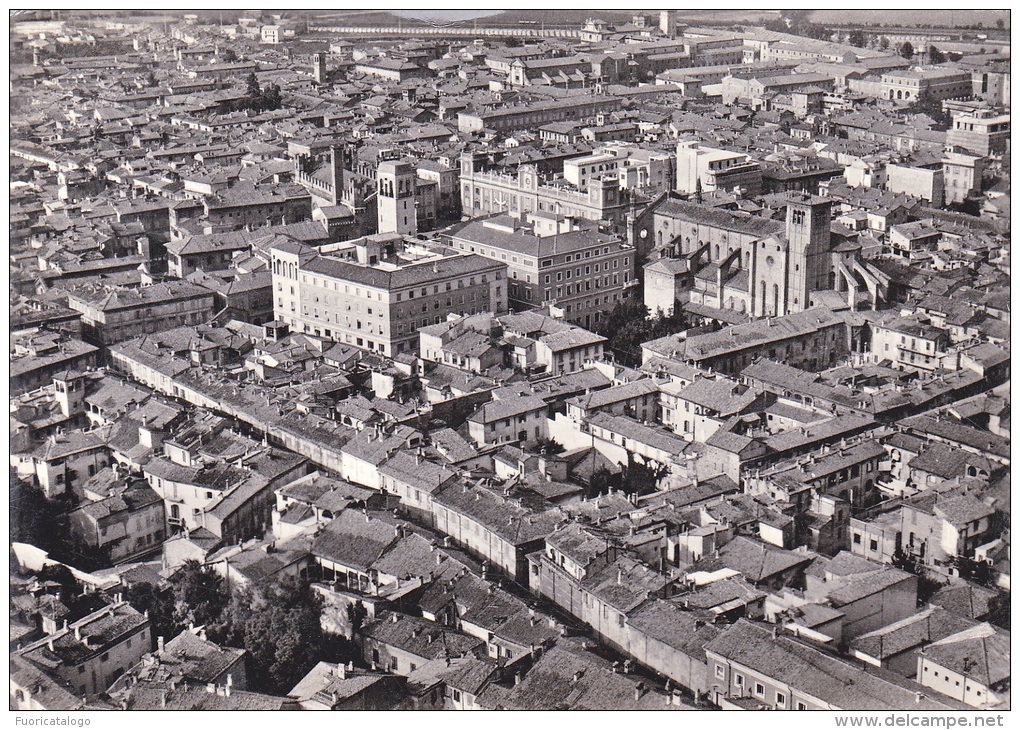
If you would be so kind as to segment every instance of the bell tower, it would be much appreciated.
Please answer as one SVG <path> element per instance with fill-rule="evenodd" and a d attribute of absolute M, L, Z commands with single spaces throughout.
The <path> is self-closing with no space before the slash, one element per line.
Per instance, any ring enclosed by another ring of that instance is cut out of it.
<path fill-rule="evenodd" d="M 378 193 L 377 200 L 378 222 L 378 232 L 410 235 L 417 234 L 415 176 L 414 168 L 408 163 L 396 161 L 385 161 L 380 163 L 377 172 Z"/>
<path fill-rule="evenodd" d="M 831 245 L 831 200 L 801 193 L 791 193 L 787 203 L 786 234 L 789 242 L 788 277 L 789 285 L 788 312 L 802 311 L 807 308 L 811 291 L 828 289 Z"/>

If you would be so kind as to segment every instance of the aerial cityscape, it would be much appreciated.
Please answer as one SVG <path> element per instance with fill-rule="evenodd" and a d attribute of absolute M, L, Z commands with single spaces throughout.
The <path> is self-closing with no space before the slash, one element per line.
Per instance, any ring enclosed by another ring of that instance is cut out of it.
<path fill-rule="evenodd" d="M 997 712 L 1010 709 L 1010 20 L 1009 10 L 551 10 L 462 11 L 82 10 L 10 11 L 10 710 L 772 710 Z"/>

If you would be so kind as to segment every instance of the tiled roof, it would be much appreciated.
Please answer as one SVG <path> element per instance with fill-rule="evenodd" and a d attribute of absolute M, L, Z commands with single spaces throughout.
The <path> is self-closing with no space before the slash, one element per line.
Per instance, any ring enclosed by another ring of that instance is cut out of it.
<path fill-rule="evenodd" d="M 741 619 L 705 647 L 708 651 L 722 656 L 738 665 L 763 674 L 773 681 L 817 699 L 836 709 L 851 710 L 902 710 L 905 706 L 922 711 L 956 709 L 963 709 L 966 705 L 947 698 L 935 698 L 921 692 L 921 687 L 890 672 L 874 668 L 864 669 L 785 635 L 774 638 L 770 629 Z"/>

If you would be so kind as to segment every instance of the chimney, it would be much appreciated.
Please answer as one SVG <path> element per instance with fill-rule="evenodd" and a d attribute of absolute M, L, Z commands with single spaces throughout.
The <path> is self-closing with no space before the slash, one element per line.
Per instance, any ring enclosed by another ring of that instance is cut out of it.
<path fill-rule="evenodd" d="M 395 613 L 394 612 L 391 616 L 391 622 L 396 624 L 399 620 L 399 615 Z"/>
<path fill-rule="evenodd" d="M 514 685 L 516 686 L 520 684 L 522 678 L 521 671 L 520 673 L 519 671 L 515 673 L 514 678 Z"/>
<path fill-rule="evenodd" d="M 161 654 L 164 650 L 164 636 L 157 636 L 157 651 Z"/>
<path fill-rule="evenodd" d="M 572 683 L 577 683 L 583 675 L 583 670 L 578 670 L 573 674 Z"/>
<path fill-rule="evenodd" d="M 168 696 L 168 692 L 165 688 L 161 693 L 161 707 L 166 709 Z"/>
<path fill-rule="evenodd" d="M 347 677 L 346 665 L 339 663 L 336 668 L 336 676 L 340 679 L 346 679 Z"/>
<path fill-rule="evenodd" d="M 645 692 L 645 688 L 643 683 L 639 682 L 634 689 L 634 698 L 636 702 L 641 699 Z"/>
<path fill-rule="evenodd" d="M 207 693 L 211 694 L 215 694 L 216 692 L 216 687 L 215 683 L 209 682 L 211 683 L 207 683 L 206 688 Z"/>

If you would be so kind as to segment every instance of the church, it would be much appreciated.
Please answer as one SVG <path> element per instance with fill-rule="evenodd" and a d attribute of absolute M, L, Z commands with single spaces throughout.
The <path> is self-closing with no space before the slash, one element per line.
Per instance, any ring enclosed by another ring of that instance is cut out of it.
<path fill-rule="evenodd" d="M 784 199 L 785 221 L 697 204 L 673 197 L 663 200 L 653 212 L 645 237 L 654 236 L 648 262 L 645 266 L 645 304 L 653 311 L 671 312 L 677 301 L 683 308 L 693 304 L 696 311 L 725 310 L 740 319 L 787 315 L 816 306 L 857 309 L 876 308 L 887 292 L 888 278 L 860 256 L 860 247 L 851 239 L 833 236 L 831 229 L 831 200 L 793 191 Z"/>

